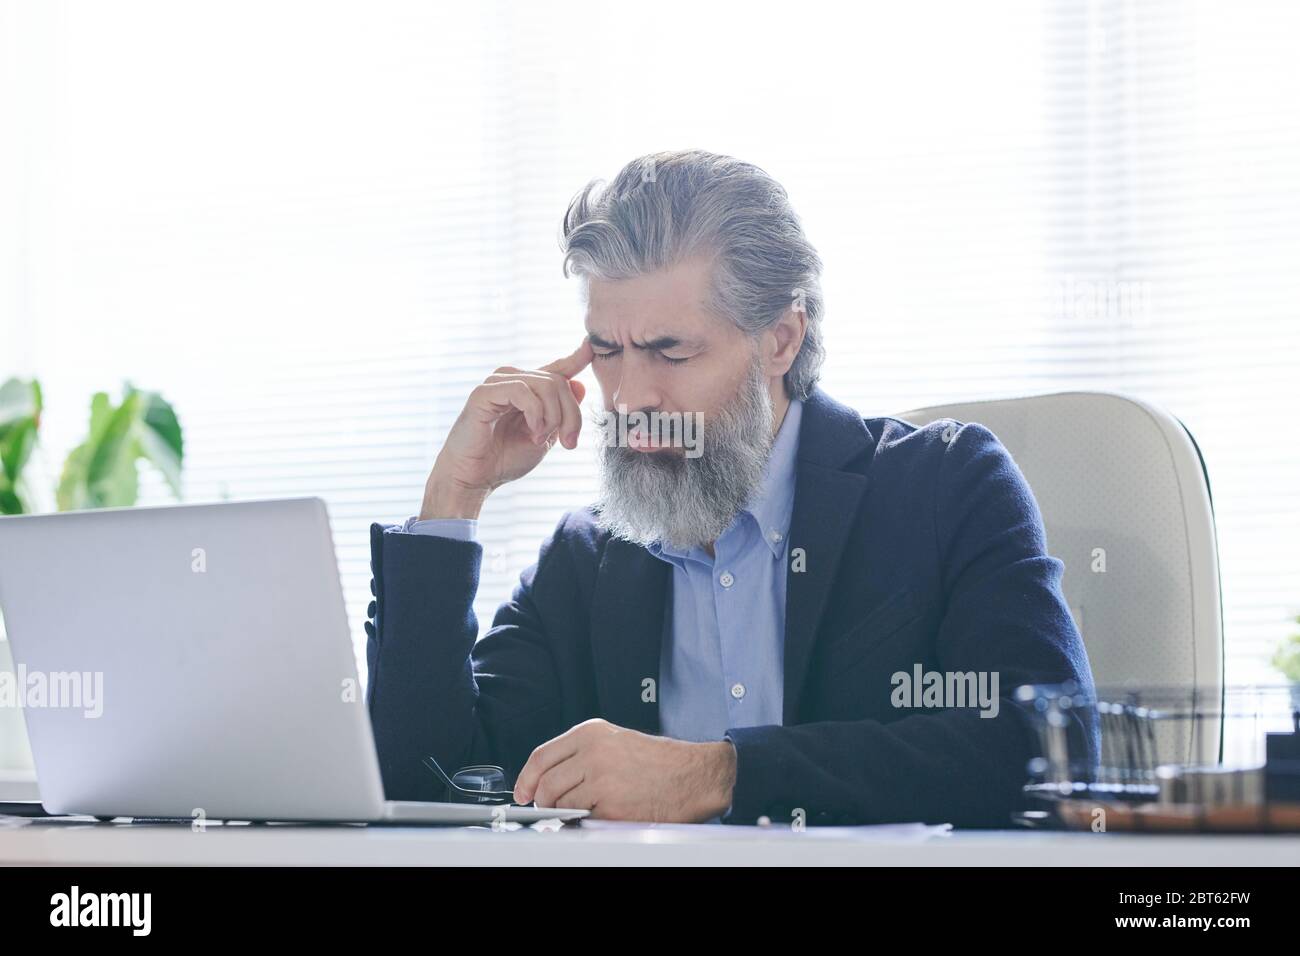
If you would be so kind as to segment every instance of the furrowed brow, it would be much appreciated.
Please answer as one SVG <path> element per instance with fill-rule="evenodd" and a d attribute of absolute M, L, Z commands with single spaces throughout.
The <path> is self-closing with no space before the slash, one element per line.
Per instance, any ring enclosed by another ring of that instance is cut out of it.
<path fill-rule="evenodd" d="M 695 348 L 697 343 L 686 341 L 674 336 L 660 336 L 643 343 L 632 342 L 633 347 L 639 349 L 660 352 L 676 348 Z"/>

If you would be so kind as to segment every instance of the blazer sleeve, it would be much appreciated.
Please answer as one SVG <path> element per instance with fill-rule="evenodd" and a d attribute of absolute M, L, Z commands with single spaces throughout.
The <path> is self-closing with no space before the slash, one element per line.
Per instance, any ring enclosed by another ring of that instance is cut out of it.
<path fill-rule="evenodd" d="M 547 633 L 532 595 L 536 576 L 551 574 L 561 530 L 543 546 L 537 562 L 524 571 L 510 601 L 499 607 L 490 630 L 477 643 L 478 621 L 473 609 L 483 550 L 478 542 L 425 534 L 403 533 L 398 525 L 371 525 L 372 601 L 367 644 L 368 682 L 366 696 L 387 799 L 445 800 L 445 788 L 420 761 L 428 753 L 449 773 L 473 763 L 496 763 L 516 772 L 536 744 L 563 731 L 555 729 L 561 714 L 560 690 Z"/>
<path fill-rule="evenodd" d="M 726 734 L 737 748 L 737 773 L 732 810 L 723 822 L 749 822 L 761 815 L 785 821 L 801 807 L 809 823 L 947 822 L 960 826 L 1008 826 L 1011 813 L 1021 805 L 1035 738 L 1026 713 L 1010 699 L 1019 684 L 1075 681 L 1083 693 L 1092 694 L 1092 676 L 1083 643 L 1060 590 L 1063 562 L 1048 555 L 1040 511 L 1025 478 L 1007 450 L 987 428 L 973 423 L 960 426 L 944 445 L 934 485 L 934 522 L 946 607 L 937 632 L 936 651 L 941 670 L 998 672 L 1000 701 L 996 717 L 982 717 L 976 708 L 913 712 L 894 721 L 863 720 L 730 729 Z M 1098 746 L 1096 716 L 1077 716 L 1070 740 L 1095 758 Z"/>

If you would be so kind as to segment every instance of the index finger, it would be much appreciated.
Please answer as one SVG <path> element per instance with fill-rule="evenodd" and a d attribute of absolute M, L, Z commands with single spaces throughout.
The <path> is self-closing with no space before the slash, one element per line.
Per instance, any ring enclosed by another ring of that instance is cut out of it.
<path fill-rule="evenodd" d="M 547 771 L 575 754 L 578 749 L 577 744 L 570 732 L 566 732 L 537 747 L 532 753 L 517 777 L 513 791 L 517 802 L 527 802 L 532 799 L 537 784 L 543 774 Z"/>
<path fill-rule="evenodd" d="M 593 356 L 590 340 L 584 337 L 580 346 L 572 353 L 542 367 L 542 371 L 558 373 L 566 378 L 571 378 L 579 373 L 591 363 Z"/>

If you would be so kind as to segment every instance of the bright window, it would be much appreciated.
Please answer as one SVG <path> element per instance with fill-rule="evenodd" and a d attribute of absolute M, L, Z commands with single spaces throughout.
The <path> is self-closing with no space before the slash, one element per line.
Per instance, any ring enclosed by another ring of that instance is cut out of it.
<path fill-rule="evenodd" d="M 0 3 L 0 376 L 38 374 L 47 393 L 44 467 L 51 486 L 64 452 L 83 435 L 90 392 L 131 382 L 162 391 L 179 409 L 187 440 L 187 500 L 321 494 L 329 503 L 360 661 L 368 586 L 368 523 L 400 520 L 417 508 L 434 452 L 470 387 L 498 364 L 539 364 L 573 348 L 582 329 L 575 286 L 561 277 L 556 237 L 566 202 L 584 184 L 644 152 L 696 145 L 759 163 L 786 185 L 826 263 L 828 391 L 871 414 L 929 404 L 1073 388 L 1120 389 L 1169 408 L 1192 428 L 1212 470 L 1221 549 L 1230 681 L 1272 680 L 1263 662 L 1300 605 L 1300 445 L 1292 436 L 1300 355 L 1300 74 L 1294 67 L 1300 11 L 1294 4 L 1155 2 L 825 4 L 557 4 L 42 2 Z M 558 450 L 537 473 L 493 497 L 480 528 L 487 556 L 478 609 L 484 625 L 563 510 L 588 502 L 594 489 L 591 435 L 577 453 Z M 145 501 L 165 500 L 161 483 L 146 475 Z"/>

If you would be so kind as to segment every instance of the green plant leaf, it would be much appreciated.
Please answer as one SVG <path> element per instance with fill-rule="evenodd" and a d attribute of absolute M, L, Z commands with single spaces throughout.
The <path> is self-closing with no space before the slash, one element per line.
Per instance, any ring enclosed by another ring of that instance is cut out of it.
<path fill-rule="evenodd" d="M 89 440 L 71 450 L 66 458 L 56 491 L 56 504 L 60 511 L 78 510 L 89 507 L 88 492 L 86 476 L 91 450 Z"/>
<path fill-rule="evenodd" d="M 100 426 L 96 431 L 92 412 L 92 437 L 94 442 L 86 477 L 93 496 L 95 487 L 100 483 L 114 480 L 121 469 L 120 459 L 133 450 L 134 429 L 140 412 L 141 396 L 134 392 L 125 396 L 121 405 L 108 411 L 105 417 L 101 417 Z"/>
<path fill-rule="evenodd" d="M 16 485 L 35 445 L 37 436 L 37 426 L 34 417 L 10 425 L 0 437 L 0 466 L 9 482 Z"/>
<path fill-rule="evenodd" d="M 37 417 L 40 411 L 40 389 L 35 381 L 25 382 L 17 378 L 10 378 L 0 386 L 0 428 L 21 421 Z"/>
<path fill-rule="evenodd" d="M 93 443 L 97 443 L 113 411 L 113 405 L 107 393 L 103 392 L 98 392 L 92 395 L 90 425 L 88 440 Z"/>
<path fill-rule="evenodd" d="M 36 380 L 25 381 L 12 377 L 0 387 L 0 513 L 11 514 L 23 513 L 26 509 L 21 490 L 23 486 L 23 470 L 37 441 L 42 407 L 42 396 L 39 384 Z"/>
<path fill-rule="evenodd" d="M 106 393 L 96 393 L 91 400 L 90 431 L 86 441 L 72 450 L 66 459 L 57 492 L 58 505 L 61 510 L 134 505 L 137 501 L 139 480 L 138 461 L 143 458 L 158 468 L 175 495 L 180 497 L 183 442 L 181 427 L 173 408 L 156 393 L 138 390 L 128 382 L 120 405 L 114 406 Z"/>
<path fill-rule="evenodd" d="M 174 410 L 157 392 L 143 393 L 143 408 L 136 430 L 136 437 L 141 455 L 160 471 L 175 495 L 179 498 L 181 494 L 181 472 L 183 457 L 183 433 Z"/>
<path fill-rule="evenodd" d="M 15 490 L 1 482 L 0 484 L 0 514 L 21 514 L 25 513 L 23 503 L 18 497 Z"/>
<path fill-rule="evenodd" d="M 90 486 L 90 506 L 97 508 L 130 506 L 136 503 L 138 495 L 138 460 L 140 456 L 138 446 L 133 442 L 113 459 L 113 467 L 100 476 L 98 480 Z"/>

